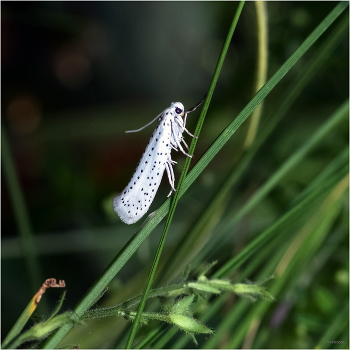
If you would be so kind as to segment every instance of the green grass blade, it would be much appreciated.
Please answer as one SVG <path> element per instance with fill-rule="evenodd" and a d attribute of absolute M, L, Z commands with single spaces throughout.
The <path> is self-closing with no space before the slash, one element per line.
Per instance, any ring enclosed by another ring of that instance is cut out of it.
<path fill-rule="evenodd" d="M 320 207 L 319 213 L 316 213 L 317 218 L 315 228 L 311 228 L 306 234 L 310 234 L 288 265 L 283 274 L 278 276 L 269 290 L 276 296 L 277 294 L 281 293 L 282 289 L 288 292 L 301 276 L 300 271 L 305 269 L 309 264 L 316 251 L 323 242 L 327 233 L 329 233 L 329 229 L 336 218 L 339 210 L 338 203 L 334 200 L 334 204 L 328 205 L 326 210 L 324 210 Z M 255 306 L 246 319 L 240 324 L 235 337 L 231 339 L 229 346 L 235 348 L 241 343 L 246 334 L 250 321 L 255 317 L 261 317 L 267 310 L 270 305 L 269 305 L 263 301 Z M 310 221 L 315 220 L 314 216 Z M 344 180 L 348 182 L 348 178 Z"/>
<path fill-rule="evenodd" d="M 141 317 L 147 298 L 158 264 L 164 245 L 168 231 L 170 227 L 177 204 L 180 197 L 179 194 L 190 164 L 191 158 L 187 157 L 183 170 L 180 177 L 177 190 L 171 203 L 167 221 L 164 228 L 158 247 L 156 255 L 147 281 L 145 287 L 141 301 L 139 305 L 136 317 L 131 330 L 130 335 L 127 341 L 126 348 L 131 348 Z M 209 106 L 211 98 L 214 92 L 229 46 L 240 15 L 244 5 L 244 1 L 241 1 L 238 6 L 220 55 L 208 93 L 194 134 L 195 136 L 192 141 L 189 151 L 189 155 L 193 155 L 194 149 L 201 129 L 204 122 L 205 116 Z"/>
<path fill-rule="evenodd" d="M 257 34 L 258 38 L 257 57 L 257 63 L 255 89 L 254 91 L 257 92 L 261 89 L 266 82 L 268 69 L 268 22 L 267 7 L 266 2 L 262 1 L 254 1 L 257 20 Z M 251 147 L 253 143 L 256 136 L 259 124 L 260 118 L 262 113 L 263 103 L 261 103 L 254 111 L 250 117 L 249 126 L 243 148 L 247 149 Z"/>
<path fill-rule="evenodd" d="M 315 253 L 322 244 L 327 234 L 329 234 L 331 225 L 337 217 L 339 212 L 339 204 L 344 193 L 347 187 L 348 177 L 344 177 L 333 189 L 324 202 L 318 204 L 318 208 L 299 232 L 296 232 L 295 239 L 288 246 L 288 248 L 293 247 L 297 241 L 300 246 L 296 253 L 291 255 L 286 253 L 279 263 L 276 272 L 277 276 L 269 290 L 276 297 L 281 293 L 282 289 L 289 292 L 294 284 L 295 285 L 300 277 L 300 271 L 305 270 Z M 265 313 L 270 304 L 262 301 L 252 307 L 250 312 L 246 315 L 235 330 L 235 333 L 230 342 L 227 344 L 228 348 L 235 348 L 239 347 L 245 337 L 250 324 L 254 318 L 259 318 Z M 204 348 L 214 348 L 220 339 L 232 326 L 233 320 L 236 319 L 234 308 L 217 329 L 216 336 L 211 338 L 204 344 Z M 287 262 L 281 264 L 282 260 L 286 260 L 287 257 Z M 275 251 L 278 256 L 280 251 Z M 278 268 L 282 264 L 282 270 Z"/>
<path fill-rule="evenodd" d="M 265 85 L 243 109 L 239 114 L 222 132 L 192 169 L 188 175 L 181 190 L 181 196 L 196 179 L 203 170 L 221 149 L 237 130 L 252 112 L 262 101 L 305 53 L 312 45 L 324 32 L 340 15 L 349 4 L 346 2 L 340 2 L 335 8 L 308 37 Z"/>
<path fill-rule="evenodd" d="M 322 172 L 319 176 L 310 183 L 307 189 L 294 200 L 291 204 L 291 206 L 300 201 L 312 191 L 320 186 L 327 178 L 333 174 L 341 172 L 344 167 L 348 167 L 349 159 L 349 149 L 347 146 Z"/>
<path fill-rule="evenodd" d="M 344 168 L 342 172 L 338 174 L 329 181 L 325 181 L 318 189 L 310 193 L 300 202 L 279 219 L 272 225 L 262 233 L 248 245 L 236 256 L 229 261 L 220 269 L 214 274 L 214 278 L 222 278 L 229 275 L 240 266 L 270 240 L 274 235 L 278 235 L 281 232 L 286 232 L 284 227 L 292 224 L 305 213 L 305 216 L 309 216 L 312 209 L 314 207 L 334 188 L 335 184 L 341 180 L 346 174 L 346 168 Z"/>
<path fill-rule="evenodd" d="M 32 294 L 34 294 L 42 283 L 43 278 L 42 278 L 38 261 L 32 230 L 29 215 L 26 207 L 23 193 L 22 193 L 19 181 L 11 154 L 10 147 L 3 127 L 1 133 L 2 159 L 4 174 L 7 182 L 12 203 L 19 234 L 21 244 L 21 248 L 29 270 L 29 278 L 31 285 Z"/>
<path fill-rule="evenodd" d="M 292 168 L 296 166 L 305 155 L 318 143 L 323 140 L 324 136 L 345 118 L 347 118 L 349 111 L 349 104 L 347 100 L 319 129 L 315 134 L 288 159 L 283 164 L 265 183 L 250 199 L 236 214 L 222 222 L 219 229 L 221 233 L 214 235 L 213 240 L 216 248 L 218 248 L 225 243 L 225 238 L 229 236 L 228 232 L 232 232 L 232 227 L 245 215 L 263 199 L 271 190 Z M 206 255 L 209 248 L 202 250 L 200 256 Z"/>
<path fill-rule="evenodd" d="M 155 342 L 167 332 L 168 332 L 170 328 L 168 324 L 163 323 L 148 333 L 145 338 L 135 345 L 134 349 L 141 349 L 145 348 L 148 349 L 153 348 L 152 344 Z"/>
<path fill-rule="evenodd" d="M 6 348 L 9 343 L 18 335 L 19 335 L 28 321 L 32 316 L 33 312 L 34 298 L 36 297 L 33 297 L 33 298 L 29 303 L 20 316 L 12 328 L 3 341 L 1 345 L 2 348 Z"/>
<path fill-rule="evenodd" d="M 175 277 L 203 247 L 209 238 L 208 235 L 214 234 L 212 229 L 220 219 L 224 208 L 225 199 L 231 195 L 230 190 L 238 180 L 242 176 L 261 146 L 287 112 L 291 106 L 301 94 L 307 85 L 319 70 L 320 66 L 324 64 L 340 41 L 348 32 L 348 21 L 345 16 L 319 48 L 307 67 L 303 71 L 299 73 L 295 80 L 282 99 L 282 103 L 261 130 L 253 145 L 243 157 L 239 163 L 233 167 L 226 178 L 212 197 L 208 201 L 203 212 L 196 218 L 194 226 L 187 232 L 185 233 L 183 238 L 174 249 L 172 254 L 167 258 L 166 269 L 160 276 L 159 285 L 166 283 Z"/>
<path fill-rule="evenodd" d="M 245 277 L 250 275 L 253 266 L 260 263 L 260 266 L 266 266 L 258 278 L 265 278 L 272 275 L 274 270 L 290 243 L 293 232 L 300 228 L 300 222 L 303 222 L 310 217 L 310 213 L 314 213 L 317 207 L 320 203 L 348 173 L 348 161 L 340 171 L 338 167 L 334 167 L 334 171 L 329 178 L 325 178 L 325 174 L 321 173 L 319 177 L 325 180 L 317 187 L 313 187 L 312 191 L 307 187 L 304 191 L 306 194 L 301 201 L 297 203 L 280 218 L 257 237 L 235 257 L 230 260 L 219 270 L 213 276 L 213 278 L 222 278 L 230 275 L 241 267 L 246 261 L 254 256 L 252 263 L 245 268 L 239 275 L 238 282 L 244 280 Z M 235 308 L 236 315 L 232 315 L 230 320 L 224 321 L 232 328 L 238 323 L 242 314 L 247 313 L 246 311 L 251 304 L 243 300 L 239 300 Z M 223 295 L 204 311 L 206 312 L 198 319 L 203 323 L 207 322 L 218 310 L 227 299 L 227 295 Z M 182 336 L 173 348 L 179 348 L 184 346 L 188 341 L 187 336 Z M 167 334 L 164 339 L 168 341 L 173 334 Z M 338 162 L 342 163 L 342 153 L 338 158 Z M 324 173 L 329 173 L 329 169 L 325 169 Z M 267 250 L 272 255 L 266 255 Z M 333 250 L 337 247 L 333 243 Z M 262 259 L 265 254 L 266 260 Z M 275 258 L 271 259 L 275 254 Z M 167 343 L 160 343 L 164 345 Z"/>

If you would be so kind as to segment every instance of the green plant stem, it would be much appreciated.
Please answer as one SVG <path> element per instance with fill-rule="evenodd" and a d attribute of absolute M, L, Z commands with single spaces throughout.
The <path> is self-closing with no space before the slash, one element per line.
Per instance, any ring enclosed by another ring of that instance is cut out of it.
<path fill-rule="evenodd" d="M 109 316 L 114 316 L 123 311 L 124 311 L 134 305 L 138 304 L 141 300 L 142 294 L 140 294 L 118 305 L 111 307 L 97 309 L 89 310 L 82 315 L 82 320 L 97 318 Z M 183 291 L 184 283 L 179 283 L 170 286 L 159 288 L 149 291 L 148 298 L 152 298 L 165 295 L 171 292 L 178 291 L 179 295 Z"/>
<path fill-rule="evenodd" d="M 254 1 L 256 11 L 257 23 L 258 46 L 257 65 L 256 80 L 255 85 L 255 89 L 254 93 L 258 92 L 262 88 L 265 83 L 267 78 L 268 56 L 268 21 L 267 16 L 266 1 Z M 264 102 L 262 102 L 253 112 L 250 118 L 250 122 L 243 148 L 244 147 L 246 149 L 251 147 L 253 143 L 257 133 L 258 128 Z"/>
<path fill-rule="evenodd" d="M 186 176 L 190 163 L 190 158 L 187 158 L 185 162 L 184 168 L 181 174 L 176 192 L 172 201 L 167 220 L 160 240 L 155 258 L 140 302 L 136 317 L 131 330 L 126 346 L 127 350 L 131 348 L 141 317 L 155 273 L 164 245 L 165 241 L 178 201 L 181 188 Z M 218 79 L 235 29 L 242 10 L 244 5 L 244 1 L 241 1 L 238 6 L 226 39 L 222 49 L 206 99 L 194 134 L 195 136 L 192 141 L 189 152 L 192 155 L 205 118 L 206 113 Z"/>
<path fill-rule="evenodd" d="M 12 203 L 19 234 L 22 252 L 26 261 L 27 268 L 29 269 L 29 279 L 31 286 L 32 295 L 36 293 L 37 289 L 41 286 L 43 278 L 41 276 L 40 268 L 38 260 L 33 236 L 28 211 L 25 204 L 24 196 L 21 190 L 20 184 L 13 160 L 11 154 L 10 147 L 3 127 L 1 133 L 2 159 L 4 174 L 8 185 L 9 193 Z"/>

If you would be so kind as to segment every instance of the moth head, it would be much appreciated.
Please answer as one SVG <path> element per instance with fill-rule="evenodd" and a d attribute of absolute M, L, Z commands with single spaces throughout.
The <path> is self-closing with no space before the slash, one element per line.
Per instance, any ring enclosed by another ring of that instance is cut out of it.
<path fill-rule="evenodd" d="M 173 102 L 171 105 L 171 106 L 173 109 L 176 115 L 181 116 L 185 115 L 184 114 L 184 107 L 182 103 L 178 102 Z"/>

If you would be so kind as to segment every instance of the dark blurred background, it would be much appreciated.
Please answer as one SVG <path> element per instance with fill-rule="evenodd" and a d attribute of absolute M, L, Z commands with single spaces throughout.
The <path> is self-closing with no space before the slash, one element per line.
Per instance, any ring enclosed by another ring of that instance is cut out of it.
<path fill-rule="evenodd" d="M 124 130 L 133 130 L 145 125 L 174 101 L 181 101 L 187 109 L 200 101 L 208 89 L 218 57 L 238 3 L 229 2 L 2 2 L 1 6 L 2 26 L 1 36 L 2 80 L 2 128 L 8 140 L 29 215 L 43 278 L 64 279 L 70 287 L 66 305 L 72 308 L 141 224 L 125 226 L 112 211 L 111 198 L 125 187 L 141 156 L 155 125 L 135 134 L 125 134 Z M 196 150 L 193 165 L 226 125 L 230 122 L 252 97 L 256 62 L 256 25 L 254 4 L 247 1 L 237 26 Z M 283 146 L 263 153 L 242 188 L 253 178 L 259 185 L 268 174 L 271 163 L 275 168 L 300 141 L 284 134 L 292 129 L 302 138 L 317 127 L 348 95 L 348 38 L 339 47 L 317 78 L 299 100 L 292 116 L 281 124 L 279 137 L 284 140 Z M 33 295 L 31 280 L 19 246 L 18 231 L 6 180 L 2 173 L 2 334 L 6 334 Z M 269 2 L 269 78 L 277 70 L 337 3 L 331 2 Z M 189 191 L 189 199 L 179 205 L 176 225 L 182 226 L 180 214 L 185 212 L 191 215 L 214 190 L 227 171 L 226 159 L 234 157 L 231 150 L 243 147 L 244 126 L 214 160 Z M 161 226 L 118 277 L 127 281 L 148 258 L 156 246 Z M 310 51 L 299 61 L 292 74 L 288 74 L 266 101 L 265 111 L 271 110 L 283 95 L 284 88 L 303 67 L 304 62 L 311 59 L 314 51 Z M 164 179 L 149 214 L 165 200 L 170 185 Z M 175 168 L 176 184 L 184 161 L 182 154 L 175 154 L 174 159 L 180 164 Z M 192 113 L 188 121 L 188 130 L 194 130 L 199 113 Z M 299 174 L 296 183 L 309 181 L 310 174 Z M 325 165 L 315 162 L 313 170 L 316 174 Z M 174 244 L 178 237 L 169 234 L 168 245 Z M 53 305 L 58 294 L 52 293 Z M 270 146 L 281 139 L 270 140 Z M 328 153 L 324 157 L 328 160 L 333 156 Z"/>

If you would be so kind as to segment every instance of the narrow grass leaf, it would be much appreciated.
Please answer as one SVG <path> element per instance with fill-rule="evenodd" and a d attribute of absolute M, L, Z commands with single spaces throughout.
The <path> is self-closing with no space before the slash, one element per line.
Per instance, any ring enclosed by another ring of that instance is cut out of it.
<path fill-rule="evenodd" d="M 23 251 L 23 255 L 26 261 L 26 265 L 29 270 L 29 281 L 30 279 L 32 293 L 36 293 L 36 288 L 40 285 L 40 281 L 45 280 L 41 276 L 41 272 L 39 264 L 31 225 L 28 211 L 25 202 L 16 170 L 13 158 L 12 157 L 9 143 L 3 127 L 1 133 L 1 147 L 3 170 L 6 179 L 13 208 L 21 245 L 21 250 Z"/>

